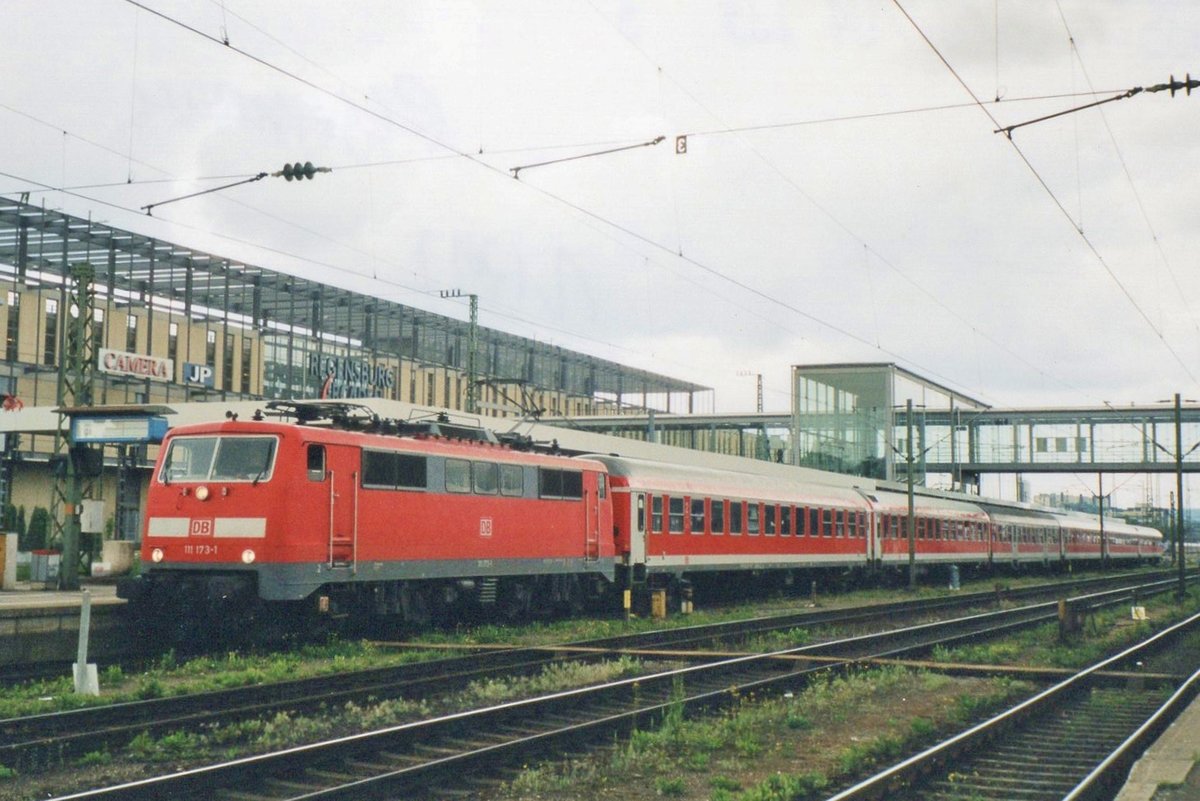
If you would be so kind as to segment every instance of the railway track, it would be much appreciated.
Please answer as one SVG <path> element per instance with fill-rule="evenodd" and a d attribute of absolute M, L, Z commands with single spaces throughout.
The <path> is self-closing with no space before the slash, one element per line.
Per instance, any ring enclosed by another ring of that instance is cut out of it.
<path fill-rule="evenodd" d="M 862 657 L 906 654 L 1056 617 L 1055 604 L 1039 604 L 1012 610 L 976 615 L 899 630 L 794 648 L 769 654 L 738 657 L 407 724 L 376 731 L 64 797 L 75 799 L 189 798 L 229 801 L 282 801 L 286 799 L 380 798 L 412 795 L 434 786 L 442 798 L 481 765 L 493 773 L 499 764 L 518 764 L 538 754 L 566 752 L 583 744 L 603 743 L 638 726 L 654 725 L 676 705 L 691 712 L 718 707 L 743 694 L 791 690 L 805 683 L 807 675 L 830 667 L 808 665 L 803 657 L 821 654 L 846 655 L 843 664 Z M 1108 603 L 1129 595 L 1112 593 Z"/>
<path fill-rule="evenodd" d="M 605 659 L 651 649 L 672 649 L 670 655 L 648 654 L 649 658 L 685 659 L 685 649 L 731 642 L 766 633 L 804 627 L 863 625 L 881 621 L 911 620 L 949 609 L 975 608 L 996 601 L 994 592 L 964 595 L 835 610 L 815 610 L 734 622 L 662 630 L 636 635 L 625 635 L 548 648 L 516 648 L 338 675 L 149 700 L 0 720 L 0 764 L 24 771 L 38 771 L 97 749 L 118 749 L 143 732 L 158 736 L 177 730 L 194 730 L 285 713 L 296 715 L 372 700 L 449 696 L 473 681 L 536 674 L 556 663 Z M 912 626 L 902 634 L 879 633 L 812 645 L 804 652 L 809 655 L 865 656 L 888 639 L 900 643 L 923 629 Z M 1164 590 L 1171 586 L 1169 580 L 1129 585 L 1127 576 L 1080 582 L 1089 588 L 1119 585 L 1095 597 L 1095 602 Z M 1054 617 L 1051 603 L 992 616 L 1009 620 L 1009 626 L 1022 626 Z M 1050 588 L 1040 586 L 1017 590 L 1004 596 L 1040 597 Z M 936 631 L 940 624 L 928 624 L 928 631 Z"/>
<path fill-rule="evenodd" d="M 1200 691 L 1200 669 L 1175 687 L 1145 687 L 1140 681 L 1124 687 L 1105 687 L 1100 684 L 1104 671 L 1146 659 L 1146 654 L 1169 647 L 1181 636 L 1200 628 L 1200 615 L 1195 615 L 1112 657 L 1098 663 L 978 725 L 832 796 L 830 801 L 866 801 L 877 799 L 944 801 L 980 801 L 1021 799 L 1025 801 L 1076 801 L 1114 798 L 1135 759 Z"/>

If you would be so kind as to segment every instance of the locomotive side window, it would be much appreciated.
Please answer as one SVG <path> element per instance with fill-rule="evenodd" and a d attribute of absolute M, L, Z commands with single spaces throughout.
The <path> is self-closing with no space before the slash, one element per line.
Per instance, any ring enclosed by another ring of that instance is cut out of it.
<path fill-rule="evenodd" d="M 426 489 L 427 462 L 426 457 L 383 451 L 364 450 L 362 456 L 362 483 L 364 487 L 391 489 Z"/>
<path fill-rule="evenodd" d="M 725 507 L 725 500 L 713 500 L 711 503 L 711 530 L 713 535 L 724 535 Z"/>
<path fill-rule="evenodd" d="M 501 494 L 507 496 L 520 496 L 524 494 L 524 469 L 519 465 L 500 465 L 499 469 L 500 489 Z"/>
<path fill-rule="evenodd" d="M 310 444 L 307 449 L 307 476 L 310 481 L 322 481 L 325 477 L 325 448 L 321 445 Z"/>
<path fill-rule="evenodd" d="M 607 475 L 603 473 L 597 474 L 598 488 L 598 497 L 602 500 L 607 497 Z"/>
<path fill-rule="evenodd" d="M 683 533 L 684 529 L 684 499 L 680 497 L 670 497 L 668 503 L 668 507 L 669 529 L 670 533 Z"/>
<path fill-rule="evenodd" d="M 498 475 L 498 464 L 486 462 L 474 462 L 472 466 L 472 477 L 474 492 L 478 494 L 497 494 L 499 480 Z"/>
<path fill-rule="evenodd" d="M 658 533 L 663 531 L 663 496 L 653 496 L 651 504 L 651 532 Z"/>
<path fill-rule="evenodd" d="M 701 535 L 705 533 L 705 503 L 704 499 L 692 499 L 691 504 L 690 527 L 691 533 Z"/>
<path fill-rule="evenodd" d="M 549 468 L 539 468 L 539 496 L 543 498 L 568 499 L 582 499 L 583 495 L 582 471 L 561 470 Z"/>
<path fill-rule="evenodd" d="M 393 458 L 395 454 L 365 450 L 362 455 L 362 480 L 364 486 L 373 486 L 391 488 L 396 487 L 396 462 Z M 312 476 L 310 464 L 310 477 Z"/>
<path fill-rule="evenodd" d="M 467 493 L 471 491 L 470 470 L 470 461 L 456 459 L 445 459 L 445 486 L 447 492 L 456 493 Z"/>

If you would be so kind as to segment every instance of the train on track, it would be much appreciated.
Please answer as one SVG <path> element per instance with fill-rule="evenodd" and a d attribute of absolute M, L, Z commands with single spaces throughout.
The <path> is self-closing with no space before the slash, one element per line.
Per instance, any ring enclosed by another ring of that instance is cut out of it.
<path fill-rule="evenodd" d="M 276 402 L 252 418 L 174 427 L 163 442 L 147 498 L 141 550 L 142 575 L 119 584 L 118 594 L 167 616 L 225 621 L 315 613 L 366 618 L 380 616 L 420 623 L 486 610 L 504 619 L 623 597 L 640 607 L 656 589 L 676 590 L 696 581 L 746 587 L 749 581 L 791 581 L 813 569 L 876 571 L 909 564 L 908 493 L 871 482 L 862 489 L 806 470 L 738 471 L 601 454 L 570 456 L 445 418 L 413 423 L 381 419 L 365 407 L 343 402 Z M 915 556 L 920 565 L 1051 566 L 1104 559 L 1129 563 L 1158 560 L 1164 551 L 1159 531 L 1116 521 L 958 495 L 924 493 L 914 496 Z"/>

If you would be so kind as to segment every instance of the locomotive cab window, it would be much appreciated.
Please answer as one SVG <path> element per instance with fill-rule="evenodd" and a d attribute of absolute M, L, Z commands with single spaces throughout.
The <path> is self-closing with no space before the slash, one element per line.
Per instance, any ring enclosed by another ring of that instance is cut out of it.
<path fill-rule="evenodd" d="M 274 466 L 276 439 L 272 437 L 242 436 L 224 436 L 220 437 L 182 437 L 173 439 L 163 464 L 159 479 L 165 483 L 203 481 L 207 480 L 261 482 L 269 480 Z"/>
<path fill-rule="evenodd" d="M 326 456 L 324 446 L 311 444 L 307 447 L 307 476 L 310 481 L 320 481 L 324 480 L 326 471 Z"/>

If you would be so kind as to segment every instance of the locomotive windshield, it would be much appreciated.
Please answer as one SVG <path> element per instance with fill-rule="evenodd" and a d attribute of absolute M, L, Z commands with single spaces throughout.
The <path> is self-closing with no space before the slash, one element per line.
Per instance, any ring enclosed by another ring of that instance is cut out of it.
<path fill-rule="evenodd" d="M 256 484 L 269 479 L 273 468 L 276 444 L 276 439 L 272 437 L 234 436 L 206 436 L 202 437 L 182 437 L 174 439 L 164 460 L 160 478 L 164 483 L 210 481 L 248 481 Z"/>

